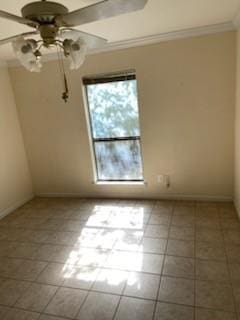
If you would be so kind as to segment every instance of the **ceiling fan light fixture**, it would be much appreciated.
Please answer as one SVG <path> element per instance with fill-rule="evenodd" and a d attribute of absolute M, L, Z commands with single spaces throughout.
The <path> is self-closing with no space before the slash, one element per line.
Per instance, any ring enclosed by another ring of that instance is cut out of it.
<path fill-rule="evenodd" d="M 2 10 L 0 10 L 0 18 L 11 20 L 35 29 L 34 31 L 19 34 L 4 39 L 0 39 L 0 45 L 11 43 L 16 56 L 24 67 L 31 72 L 40 72 L 42 67 L 42 58 L 41 47 L 49 49 L 56 46 L 58 55 L 59 65 L 63 76 L 64 90 L 63 99 L 67 102 L 68 94 L 68 90 L 67 81 L 64 69 L 63 56 L 62 52 L 70 63 L 70 69 L 73 70 L 80 68 L 84 61 L 88 49 L 94 49 L 106 44 L 107 40 L 101 37 L 86 33 L 72 28 L 78 26 L 85 24 L 90 23 L 143 9 L 149 0 L 103 0 L 91 5 L 69 12 L 68 8 L 57 2 L 46 0 L 41 0 L 26 4 L 22 9 L 22 17 Z M 28 37 L 40 34 L 40 40 L 28 39 L 23 38 Z"/>
<path fill-rule="evenodd" d="M 24 40 L 24 38 L 18 38 L 18 39 L 12 42 L 12 46 L 15 53 L 17 57 L 23 66 L 28 70 L 32 72 L 40 72 L 42 67 L 41 59 L 39 59 L 39 57 L 34 50 L 35 50 L 35 40 Z"/>
<path fill-rule="evenodd" d="M 75 41 L 71 39 L 65 39 L 63 43 L 64 53 L 70 63 L 70 69 L 72 70 L 76 70 L 80 68 L 83 63 L 84 63 L 87 51 L 87 46 L 86 42 L 79 38 Z"/>

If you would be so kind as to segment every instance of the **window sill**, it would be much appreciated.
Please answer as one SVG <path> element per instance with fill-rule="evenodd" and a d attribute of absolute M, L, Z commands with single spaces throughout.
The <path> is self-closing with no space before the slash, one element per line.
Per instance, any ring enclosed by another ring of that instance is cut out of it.
<path fill-rule="evenodd" d="M 140 182 L 136 181 L 94 181 L 96 182 L 92 182 L 96 185 L 113 185 L 120 186 L 124 185 L 129 186 L 146 186 L 147 184 L 147 182 L 145 181 L 138 181 Z"/>

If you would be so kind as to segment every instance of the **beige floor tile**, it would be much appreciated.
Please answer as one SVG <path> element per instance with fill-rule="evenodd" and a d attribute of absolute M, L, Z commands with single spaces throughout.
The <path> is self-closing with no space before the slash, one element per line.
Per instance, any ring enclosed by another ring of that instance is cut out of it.
<path fill-rule="evenodd" d="M 234 285 L 233 290 L 234 297 L 235 299 L 235 303 L 236 305 L 237 311 L 239 314 L 240 316 L 240 285 Z"/>
<path fill-rule="evenodd" d="M 60 246 L 56 245 L 44 244 L 33 254 L 31 258 L 33 259 L 45 261 L 57 262 L 61 263 L 65 263 L 68 261 L 69 257 L 70 256 L 73 249 L 73 247 L 67 246 Z"/>
<path fill-rule="evenodd" d="M 198 216 L 197 214 L 196 219 L 196 227 L 205 227 L 220 230 L 220 218 L 218 217 L 211 216 L 207 215 L 203 216 Z"/>
<path fill-rule="evenodd" d="M 236 230 L 240 230 L 240 223 L 238 218 L 237 216 L 235 217 L 221 218 L 220 221 L 222 229 L 226 230 L 227 229 Z"/>
<path fill-rule="evenodd" d="M 168 236 L 169 231 L 169 227 L 168 226 L 158 225 L 152 225 L 148 224 L 145 230 L 144 236 L 146 237 L 159 238 L 167 238 Z"/>
<path fill-rule="evenodd" d="M 226 261 L 226 255 L 225 250 L 223 245 L 219 244 L 212 243 L 208 242 L 202 242 L 198 241 L 200 242 L 196 242 L 196 258 L 203 259 L 215 260 Z"/>
<path fill-rule="evenodd" d="M 135 252 L 139 250 L 141 240 L 142 240 L 143 235 L 143 231 L 127 231 L 121 230 L 114 246 L 114 250 L 132 251 L 136 251 Z"/>
<path fill-rule="evenodd" d="M 149 300 L 137 299 L 133 298 L 123 297 L 120 302 L 116 315 L 114 319 L 117 320 L 151 320 L 153 315 L 154 307 L 155 303 Z"/>
<path fill-rule="evenodd" d="M 15 243 L 15 245 L 10 251 L 8 255 L 9 257 L 20 258 L 30 258 L 33 254 L 40 246 L 41 245 L 30 243 Z"/>
<path fill-rule="evenodd" d="M 202 280 L 210 280 L 222 282 L 230 282 L 230 278 L 227 263 L 223 262 L 219 262 L 208 260 L 196 260 L 196 278 Z"/>
<path fill-rule="evenodd" d="M 221 284 L 213 282 L 201 281 L 196 281 L 196 306 L 221 310 L 228 311 L 234 311 L 234 305 L 233 300 L 232 289 L 230 285 Z"/>
<path fill-rule="evenodd" d="M 181 304 L 193 306 L 194 304 L 194 281 L 189 279 L 178 278 L 168 277 L 162 277 L 160 287 L 159 295 L 158 300 L 166 302 Z"/>
<path fill-rule="evenodd" d="M 87 292 L 78 289 L 60 288 L 45 310 L 46 313 L 58 316 L 67 317 L 73 319 L 75 318 L 83 302 L 87 295 Z"/>
<path fill-rule="evenodd" d="M 195 225 L 195 217 L 191 215 L 174 215 L 171 221 L 171 225 L 173 226 L 182 227 L 194 227 Z"/>
<path fill-rule="evenodd" d="M 155 315 L 154 320 L 194 320 L 194 308 L 192 307 L 178 305 L 165 303 L 158 302 Z"/>
<path fill-rule="evenodd" d="M 152 214 L 148 223 L 151 225 L 164 225 L 169 226 L 170 224 L 171 218 L 171 214 L 165 215 L 156 214 Z"/>
<path fill-rule="evenodd" d="M 83 229 L 80 236 L 78 236 L 77 244 L 80 246 L 89 248 L 108 249 L 112 249 L 119 235 L 119 230 L 112 229 L 94 228 L 83 228 Z"/>
<path fill-rule="evenodd" d="M 192 227 L 183 227 L 171 226 L 170 229 L 169 238 L 171 239 L 188 240 L 194 240 L 195 234 L 195 229 Z"/>
<path fill-rule="evenodd" d="M 8 229 L 9 229 L 7 224 L 5 225 L 3 221 L 5 220 L 3 219 L 1 219 L 0 222 L 0 241 L 7 241 Z"/>
<path fill-rule="evenodd" d="M 221 207 L 223 207 L 223 203 L 211 201 L 198 201 L 196 205 L 196 207 L 197 211 L 206 212 L 206 214 L 210 215 L 215 213 L 218 212 Z M 225 203 L 224 206 L 225 208 Z"/>
<path fill-rule="evenodd" d="M 226 252 L 229 264 L 230 263 L 239 263 L 240 265 L 240 245 L 236 245 L 228 244 L 226 246 Z"/>
<path fill-rule="evenodd" d="M 174 201 L 166 200 L 159 200 L 155 201 L 153 210 L 157 209 L 160 210 L 169 210 L 173 211 L 174 205 Z"/>
<path fill-rule="evenodd" d="M 161 274 L 163 266 L 163 261 L 164 257 L 163 255 L 155 254 L 151 254 L 143 253 L 141 259 L 141 263 L 139 267 L 134 270 L 135 271 L 150 273 L 157 274 Z"/>
<path fill-rule="evenodd" d="M 54 263 L 50 263 L 38 277 L 36 281 L 40 283 L 52 285 L 56 285 L 57 286 L 62 284 L 65 279 L 65 265 L 63 264 Z"/>
<path fill-rule="evenodd" d="M 17 271 L 15 277 L 16 278 L 22 280 L 34 281 L 45 268 L 47 266 L 47 262 L 25 260 L 21 266 Z"/>
<path fill-rule="evenodd" d="M 113 228 L 138 230 L 142 230 L 145 228 L 146 220 L 144 222 L 144 218 L 140 215 L 142 214 L 138 215 L 137 213 L 133 213 L 132 210 L 129 212 L 114 212 L 110 215 L 108 227 Z"/>
<path fill-rule="evenodd" d="M 53 231 L 57 231 L 59 229 L 63 222 L 59 219 L 49 218 L 40 225 L 40 228 L 46 230 Z"/>
<path fill-rule="evenodd" d="M 8 307 L 4 306 L 0 306 L 0 319 L 4 319 L 3 318 L 11 309 Z"/>
<path fill-rule="evenodd" d="M 158 287 L 159 289 L 160 276 L 136 272 L 133 272 L 129 275 L 123 295 L 142 298 L 155 300 L 157 297 Z"/>
<path fill-rule="evenodd" d="M 224 238 L 225 243 L 233 244 L 235 245 L 239 245 L 240 243 L 240 231 L 237 231 L 233 229 L 229 229 L 227 230 L 223 230 Z"/>
<path fill-rule="evenodd" d="M 220 311 L 210 310 L 208 310 L 200 308 L 196 308 L 195 316 L 195 320 L 237 320 L 237 318 L 235 314 L 233 313 L 228 313 Z"/>
<path fill-rule="evenodd" d="M 91 215 L 91 212 L 87 211 L 81 211 L 75 210 L 77 211 L 73 211 L 69 216 L 69 219 L 78 220 L 85 222 L 88 220 Z"/>
<path fill-rule="evenodd" d="M 48 238 L 51 234 L 51 231 L 43 230 L 34 230 L 29 237 L 29 241 L 40 244 L 42 244 L 46 243 Z"/>
<path fill-rule="evenodd" d="M 64 273 L 64 277 L 65 279 L 62 285 L 66 287 L 89 290 L 96 279 L 97 276 L 99 272 L 99 269 L 94 267 L 85 266 L 81 267 L 78 267 L 70 265 L 66 265 L 65 268 Z"/>
<path fill-rule="evenodd" d="M 105 263 L 104 262 L 104 267 L 118 269 L 130 270 L 134 270 L 135 268 L 139 268 L 139 267 L 141 263 L 141 254 L 137 253 L 134 252 L 134 253 L 123 251 L 113 251 L 108 257 Z"/>
<path fill-rule="evenodd" d="M 154 207 L 151 212 L 151 214 L 163 215 L 161 216 L 166 215 L 173 215 L 173 209 L 171 207 L 167 208 L 162 208 Z"/>
<path fill-rule="evenodd" d="M 42 312 L 56 292 L 58 288 L 53 286 L 38 284 L 33 283 L 23 295 L 17 302 L 15 306 L 19 308 L 25 309 L 38 312 Z"/>
<path fill-rule="evenodd" d="M 6 280 L 5 278 L 0 278 L 0 288 L 1 286 Z"/>
<path fill-rule="evenodd" d="M 176 206 L 173 211 L 174 215 L 179 215 L 183 216 L 190 215 L 194 215 L 195 213 L 195 206 L 191 206 L 187 205 L 189 206 Z"/>
<path fill-rule="evenodd" d="M 166 251 L 167 243 L 167 239 L 163 239 L 149 238 L 144 237 L 142 240 L 139 250 L 141 252 L 145 253 L 149 253 L 164 254 Z"/>
<path fill-rule="evenodd" d="M 129 273 L 125 271 L 109 269 L 102 269 L 99 273 L 93 286 L 92 289 L 93 290 L 99 291 L 107 293 L 121 294 L 124 288 L 124 287 L 129 275 Z"/>
<path fill-rule="evenodd" d="M 177 201 L 173 201 L 174 209 L 178 207 L 196 207 L 196 201 L 184 200 L 175 200 Z"/>
<path fill-rule="evenodd" d="M 229 269 L 234 290 L 234 297 L 240 315 L 240 224 L 233 206 L 224 204 L 164 201 L 152 202 L 115 200 L 107 201 L 96 199 L 89 200 L 75 199 L 45 199 L 34 200 L 0 222 L 0 278 L 0 319 L 6 311 L 10 314 L 8 320 L 57 320 L 77 317 L 83 320 L 101 319 L 110 320 L 116 312 L 115 320 L 152 320 L 161 272 L 163 273 L 155 316 L 155 320 L 193 320 L 194 285 L 196 281 L 196 301 L 198 306 L 194 320 L 236 320 L 233 305 L 233 293 L 229 280 Z M 26 289 L 21 288 L 22 280 L 30 280 Z M 1 305 L 1 296 L 4 296 L 5 305 Z M 9 277 L 20 281 L 1 279 Z M 226 257 L 231 264 L 227 268 Z M 123 295 L 118 307 L 120 293 Z M 197 260 L 195 265 L 194 254 L 195 250 Z M 86 290 L 93 289 L 88 296 Z M 33 311 L 37 313 L 28 313 L 23 310 Z M 14 310 L 7 309 L 14 304 Z M 46 308 L 51 308 L 50 315 Z M 193 247 L 196 239 L 196 248 Z M 56 291 L 59 285 L 63 286 Z M 36 312 L 42 312 L 41 316 Z"/>
<path fill-rule="evenodd" d="M 226 208 L 228 207 L 224 208 L 219 208 L 219 214 L 221 219 L 225 219 L 223 218 L 229 219 L 234 218 L 238 218 L 237 212 L 235 208 L 233 207 Z"/>
<path fill-rule="evenodd" d="M 38 320 L 68 320 L 66 318 L 53 316 L 48 315 L 44 314 L 42 314 Z"/>
<path fill-rule="evenodd" d="M 18 269 L 19 269 L 22 264 L 23 264 L 24 260 L 20 259 L 6 258 L 1 257 L 0 260 L 0 276 L 3 277 L 15 277 L 16 274 Z"/>
<path fill-rule="evenodd" d="M 240 264 L 235 264 L 236 263 L 232 264 L 229 264 L 230 275 L 232 282 L 233 286 L 240 286 Z"/>
<path fill-rule="evenodd" d="M 68 219 L 70 220 L 64 220 L 59 227 L 58 230 L 61 231 L 77 232 L 79 234 L 84 226 L 84 222 L 80 221 L 72 220 Z"/>
<path fill-rule="evenodd" d="M 22 310 L 13 308 L 13 309 L 10 310 L 5 317 L 4 320 L 36 320 L 38 319 L 40 314 L 38 313 L 27 311 Z"/>
<path fill-rule="evenodd" d="M 29 282 L 13 280 L 9 279 L 3 282 L 0 287 L 0 304 L 10 306 L 14 305 L 17 300 L 24 294 L 30 285 L 30 283 Z"/>
<path fill-rule="evenodd" d="M 173 276 L 190 278 L 194 278 L 194 259 L 188 258 L 170 256 L 166 256 L 165 258 L 163 270 L 163 274 L 166 275 Z"/>
<path fill-rule="evenodd" d="M 160 274 L 162 269 L 163 257 L 162 255 L 152 254 L 139 253 L 135 253 L 119 251 L 115 251 L 110 255 L 106 262 L 105 267 L 110 268 L 134 271 L 153 273 Z"/>
<path fill-rule="evenodd" d="M 109 255 L 110 251 L 105 249 L 86 248 L 84 247 L 76 246 L 72 248 L 67 261 L 65 263 L 81 266 L 98 267 L 104 266 L 106 260 Z"/>
<path fill-rule="evenodd" d="M 220 211 L 219 210 L 219 209 L 222 204 L 221 203 L 219 207 L 219 202 L 211 202 L 207 201 L 203 201 L 201 202 L 197 202 L 197 211 L 204 212 L 205 212 L 209 215 L 213 214 Z"/>
<path fill-rule="evenodd" d="M 90 292 L 86 300 L 82 306 L 79 313 L 77 317 L 77 319 L 82 320 L 112 320 L 114 314 L 119 302 L 120 298 L 119 296 L 115 295 L 111 295 L 102 293 Z"/>
<path fill-rule="evenodd" d="M 196 241 L 200 241 L 216 243 L 223 243 L 223 235 L 221 230 L 216 230 L 209 228 L 200 227 L 196 228 Z"/>
<path fill-rule="evenodd" d="M 168 242 L 166 254 L 175 256 L 190 257 L 194 257 L 194 243 L 193 241 L 175 240 L 169 239 Z"/>
<path fill-rule="evenodd" d="M 77 233 L 60 231 L 55 231 L 50 235 L 46 241 L 46 242 L 50 244 L 63 245 L 71 245 L 69 246 L 76 244 L 78 239 L 78 235 Z"/>
<path fill-rule="evenodd" d="M 15 242 L 7 241 L 0 241 L 0 257 L 11 257 L 12 255 L 11 256 L 12 251 L 16 248 L 16 244 Z"/>

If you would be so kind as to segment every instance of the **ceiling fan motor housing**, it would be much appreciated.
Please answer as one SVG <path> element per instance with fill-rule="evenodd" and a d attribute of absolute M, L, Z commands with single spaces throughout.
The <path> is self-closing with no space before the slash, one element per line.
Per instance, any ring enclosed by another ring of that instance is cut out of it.
<path fill-rule="evenodd" d="M 40 1 L 36 2 L 33 2 L 28 4 L 22 8 L 22 16 L 27 19 L 38 22 L 41 24 L 49 24 L 54 23 L 56 16 L 64 15 L 69 13 L 67 12 L 69 12 L 67 8 L 61 4 L 55 2 L 47 1 Z"/>

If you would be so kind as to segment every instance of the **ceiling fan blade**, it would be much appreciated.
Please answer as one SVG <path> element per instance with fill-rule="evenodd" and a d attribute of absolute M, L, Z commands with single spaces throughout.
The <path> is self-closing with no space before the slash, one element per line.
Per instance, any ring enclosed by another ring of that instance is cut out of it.
<path fill-rule="evenodd" d="M 59 16 L 55 19 L 58 26 L 76 26 L 93 22 L 127 13 L 138 10 L 143 9 L 146 4 L 148 0 L 106 0 L 99 3 L 91 5 L 69 13 L 65 15 Z"/>
<path fill-rule="evenodd" d="M 28 32 L 17 35 L 10 37 L 0 40 L 0 45 L 4 45 L 5 44 L 13 41 L 21 37 L 29 36 L 31 35 L 35 35 L 39 33 L 36 31 L 34 32 Z"/>
<path fill-rule="evenodd" d="M 67 29 L 62 29 L 60 32 L 60 38 L 65 39 L 69 39 L 76 40 L 80 38 L 81 39 L 85 42 L 86 42 L 88 48 L 91 49 L 92 49 L 103 46 L 107 43 L 107 40 L 103 38 L 87 33 L 77 30 L 69 28 Z"/>
<path fill-rule="evenodd" d="M 25 24 L 32 27 L 37 27 L 40 25 L 36 22 L 28 19 L 23 18 L 19 16 L 14 15 L 10 13 L 0 10 L 0 18 L 2 18 L 10 20 L 23 24 Z"/>

